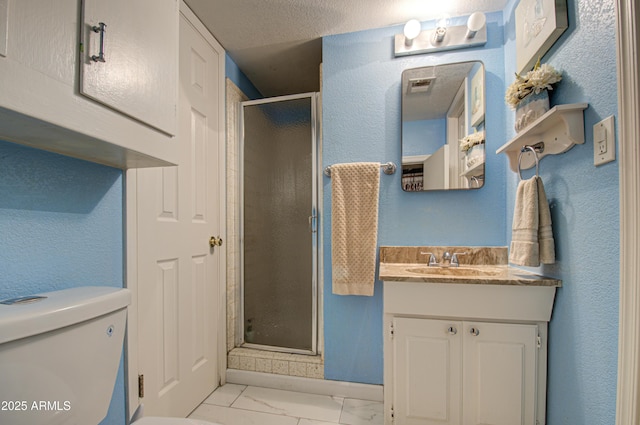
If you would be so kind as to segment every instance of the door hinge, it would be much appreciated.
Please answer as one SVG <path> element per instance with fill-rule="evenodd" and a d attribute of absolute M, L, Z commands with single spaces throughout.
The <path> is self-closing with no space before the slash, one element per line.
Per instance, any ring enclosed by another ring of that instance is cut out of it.
<path fill-rule="evenodd" d="M 144 376 L 145 375 L 142 374 L 138 375 L 138 396 L 139 398 L 143 398 L 144 396 Z"/>
<path fill-rule="evenodd" d="M 394 336 L 394 327 L 393 323 L 391 323 L 390 328 L 390 337 L 393 338 Z"/>
<path fill-rule="evenodd" d="M 542 344 L 541 336 L 539 334 L 537 337 L 537 348 L 540 349 Z"/>
<path fill-rule="evenodd" d="M 394 410 L 393 404 L 390 409 L 390 415 L 392 424 L 395 421 Z"/>

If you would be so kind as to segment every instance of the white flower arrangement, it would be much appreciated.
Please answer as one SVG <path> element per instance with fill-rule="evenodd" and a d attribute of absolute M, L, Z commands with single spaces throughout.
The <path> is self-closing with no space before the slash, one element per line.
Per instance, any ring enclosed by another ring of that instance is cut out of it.
<path fill-rule="evenodd" d="M 460 145 L 460 149 L 462 152 L 466 152 L 472 148 L 473 146 L 481 144 L 485 142 L 485 131 L 478 132 L 474 130 L 474 133 L 466 136 L 459 141 Z"/>
<path fill-rule="evenodd" d="M 516 109 L 517 105 L 528 95 L 532 93 L 538 94 L 544 90 L 553 90 L 552 85 L 562 80 L 562 75 L 550 65 L 546 64 L 541 65 L 539 59 L 533 70 L 522 76 L 516 73 L 516 79 L 508 88 L 505 95 L 505 101 L 512 109 Z"/>

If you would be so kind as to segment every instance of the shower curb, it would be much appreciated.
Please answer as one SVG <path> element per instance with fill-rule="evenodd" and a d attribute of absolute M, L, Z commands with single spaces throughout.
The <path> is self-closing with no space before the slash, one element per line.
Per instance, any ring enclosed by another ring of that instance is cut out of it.
<path fill-rule="evenodd" d="M 235 384 L 256 386 L 283 390 L 301 392 L 313 394 L 333 396 L 383 402 L 383 386 L 379 385 L 365 384 L 341 381 L 332 381 L 320 379 L 306 378 L 249 371 L 233 369 L 226 369 L 226 382 Z"/>

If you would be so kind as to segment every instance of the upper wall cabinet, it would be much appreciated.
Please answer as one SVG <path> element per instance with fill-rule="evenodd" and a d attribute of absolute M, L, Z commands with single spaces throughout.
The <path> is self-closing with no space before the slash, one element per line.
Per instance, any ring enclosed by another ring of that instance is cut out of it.
<path fill-rule="evenodd" d="M 8 2 L 6 55 L 0 57 L 0 140 L 7 140 L 119 168 L 165 166 L 177 163 L 178 151 L 174 135 L 176 122 L 177 82 L 178 0 L 101 1 L 87 0 L 87 3 L 101 3 L 100 7 L 94 7 L 79 0 L 21 0 Z M 99 56 L 102 46 L 104 62 L 93 61 L 90 56 Z M 80 74 L 94 83 L 80 83 Z M 81 89 L 91 93 L 91 98 L 80 93 Z M 101 21 L 105 32 L 99 32 Z M 87 13 L 81 13 L 84 5 Z"/>
<path fill-rule="evenodd" d="M 177 65 L 176 58 L 178 46 L 176 0 L 84 0 L 82 34 L 82 40 L 85 48 L 81 50 L 81 74 L 80 89 L 81 93 L 119 111 L 171 135 L 175 135 L 176 119 L 177 79 Z"/>

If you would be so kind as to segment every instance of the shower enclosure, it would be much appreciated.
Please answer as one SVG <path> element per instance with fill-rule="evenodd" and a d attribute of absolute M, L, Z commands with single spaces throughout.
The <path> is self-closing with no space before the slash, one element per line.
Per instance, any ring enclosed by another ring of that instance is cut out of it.
<path fill-rule="evenodd" d="M 316 129 L 317 93 L 284 96 L 241 103 L 241 223 L 241 307 L 238 334 L 242 337 L 241 346 L 303 354 L 317 354 L 317 237 L 318 233 L 317 208 L 317 154 Z"/>

